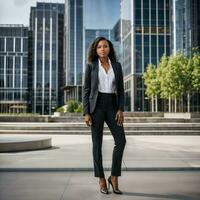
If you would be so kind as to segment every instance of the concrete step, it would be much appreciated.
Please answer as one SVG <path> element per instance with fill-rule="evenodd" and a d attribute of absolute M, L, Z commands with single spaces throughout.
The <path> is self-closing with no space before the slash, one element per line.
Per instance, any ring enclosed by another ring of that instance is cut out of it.
<path fill-rule="evenodd" d="M 2 134 L 45 134 L 63 134 L 84 135 L 91 135 L 91 131 L 89 130 L 79 131 L 81 130 L 1 130 L 0 132 L 0 136 Z M 125 130 L 125 134 L 128 135 L 200 135 L 200 130 Z M 109 130 L 104 130 L 104 134 L 106 135 L 110 135 L 111 134 Z"/>
<path fill-rule="evenodd" d="M 199 122 L 200 124 L 200 118 L 184 119 L 179 118 L 175 119 L 166 118 L 160 117 L 133 117 L 125 116 L 125 120 L 124 118 L 125 123 L 165 123 L 192 123 Z M 84 118 L 80 117 L 53 117 L 55 118 L 51 118 L 50 122 L 56 122 L 54 123 L 61 122 L 83 122 L 84 120 Z"/>
<path fill-rule="evenodd" d="M 85 125 L 85 123 L 3 123 L 1 124 L 0 125 L 0 131 L 11 130 L 44 130 L 49 131 L 53 130 L 57 131 L 61 130 L 82 131 L 86 131 L 90 129 L 90 128 Z M 191 130 L 200 130 L 200 123 L 124 123 L 124 127 L 126 131 L 133 130 L 137 131 L 138 130 L 184 130 L 182 131 Z M 108 130 L 107 124 L 103 129 Z"/>

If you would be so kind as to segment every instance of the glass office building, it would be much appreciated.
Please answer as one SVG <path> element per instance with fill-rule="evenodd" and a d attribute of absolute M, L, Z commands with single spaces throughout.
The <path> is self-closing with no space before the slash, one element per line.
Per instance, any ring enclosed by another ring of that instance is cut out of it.
<path fill-rule="evenodd" d="M 66 0 L 65 3 L 65 58 L 65 93 L 64 97 L 65 97 L 64 101 L 66 101 L 70 99 L 76 99 L 80 101 L 82 100 L 82 85 L 83 63 L 83 10 L 83 0 Z"/>
<path fill-rule="evenodd" d="M 172 36 L 173 42 L 173 52 L 175 55 L 177 51 L 183 51 L 185 54 L 190 55 L 192 46 L 191 40 L 191 36 L 192 30 L 191 31 L 192 26 L 191 21 L 191 1 L 189 0 L 173 0 L 173 26 L 172 24 L 173 32 L 173 38 Z"/>
<path fill-rule="evenodd" d="M 62 88 L 64 84 L 63 81 L 63 63 L 64 23 L 64 4 L 52 3 L 37 3 L 36 7 L 31 7 L 30 20 L 30 31 L 29 54 L 29 79 L 30 99 L 29 110 L 34 113 L 47 114 L 51 114 L 54 109 L 59 106 L 63 104 L 63 93 Z"/>
<path fill-rule="evenodd" d="M 197 47 L 200 49 L 200 1 L 199 0 L 173 0 L 173 12 L 172 17 L 173 15 L 172 33 L 173 35 L 172 40 L 173 40 L 172 44 L 172 49 L 174 54 L 175 54 L 179 51 L 183 52 L 186 55 L 190 56 L 192 52 L 192 48 Z M 195 112 L 200 111 L 200 93 L 195 92 L 191 94 L 191 112 Z M 185 104 L 182 109 L 184 112 L 188 112 L 187 111 L 186 101 L 187 97 L 183 97 Z"/>
<path fill-rule="evenodd" d="M 158 63 L 163 54 L 170 55 L 171 45 L 171 33 L 170 29 L 171 13 L 171 0 L 121 0 L 121 31 L 122 57 L 122 61 L 124 73 L 125 95 L 125 109 L 128 111 L 150 111 L 150 102 L 145 93 L 144 82 L 143 84 L 142 76 L 148 64 L 151 63 L 155 65 Z M 163 106 L 160 103 L 159 106 Z"/>
<path fill-rule="evenodd" d="M 27 97 L 28 87 L 27 83 L 28 77 L 28 27 L 24 27 L 23 25 L 0 25 L 0 113 L 16 113 L 27 112 Z"/>
<path fill-rule="evenodd" d="M 185 53 L 186 55 L 190 55 L 193 47 L 200 47 L 200 13 L 199 15 L 200 9 L 200 1 L 198 0 L 173 0 L 173 22 L 172 26 L 173 34 L 172 40 L 173 38 L 173 52 L 176 53 L 177 51 L 181 51 Z"/>

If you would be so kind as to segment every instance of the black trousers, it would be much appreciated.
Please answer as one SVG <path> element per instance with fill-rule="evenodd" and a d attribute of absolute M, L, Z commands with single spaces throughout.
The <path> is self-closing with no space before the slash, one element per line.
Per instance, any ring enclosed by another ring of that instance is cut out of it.
<path fill-rule="evenodd" d="M 117 111 L 116 100 L 116 96 L 115 94 L 107 93 L 100 93 L 99 91 L 98 95 L 96 107 L 94 111 L 91 116 L 92 116 L 92 123 L 91 130 L 92 134 L 93 150 L 94 173 L 94 176 L 103 178 L 104 177 L 104 171 L 102 161 L 102 145 L 103 133 L 104 123 L 105 121 L 109 128 L 114 139 L 115 145 L 113 151 L 112 162 L 111 175 L 114 176 L 121 176 L 121 170 L 122 158 L 124 149 L 126 142 L 125 134 L 124 131 L 124 127 L 122 126 L 117 125 L 117 121 L 115 119 Z"/>

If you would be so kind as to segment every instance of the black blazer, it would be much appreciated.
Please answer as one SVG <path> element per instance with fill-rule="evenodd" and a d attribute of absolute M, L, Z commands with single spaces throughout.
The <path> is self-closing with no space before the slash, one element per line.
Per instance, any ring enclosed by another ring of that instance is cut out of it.
<path fill-rule="evenodd" d="M 86 65 L 84 81 L 83 90 L 83 109 L 84 115 L 93 113 L 96 105 L 98 93 L 98 70 L 99 66 L 98 65 L 98 61 L 95 62 L 91 64 L 88 64 Z M 116 86 L 117 104 L 118 110 L 124 111 L 124 89 L 123 74 L 121 64 L 118 62 L 111 62 L 115 76 Z"/>

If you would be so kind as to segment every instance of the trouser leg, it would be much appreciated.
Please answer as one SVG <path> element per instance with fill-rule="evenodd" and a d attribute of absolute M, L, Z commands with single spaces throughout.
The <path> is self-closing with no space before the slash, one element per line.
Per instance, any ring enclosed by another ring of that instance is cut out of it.
<path fill-rule="evenodd" d="M 104 118 L 104 113 L 102 110 L 96 109 L 94 113 L 92 115 L 92 124 L 91 128 L 92 134 L 93 152 L 94 173 L 94 176 L 97 177 L 104 177 L 104 173 L 102 159 L 102 142 L 103 136 Z"/>
<path fill-rule="evenodd" d="M 124 128 L 123 126 L 119 126 L 118 127 L 117 122 L 115 119 L 116 114 L 116 110 L 109 110 L 106 112 L 106 116 L 105 120 L 113 136 L 115 144 L 113 151 L 112 162 L 111 175 L 114 176 L 121 176 L 121 168 L 123 153 L 125 147 L 126 141 L 124 130 Z"/>

